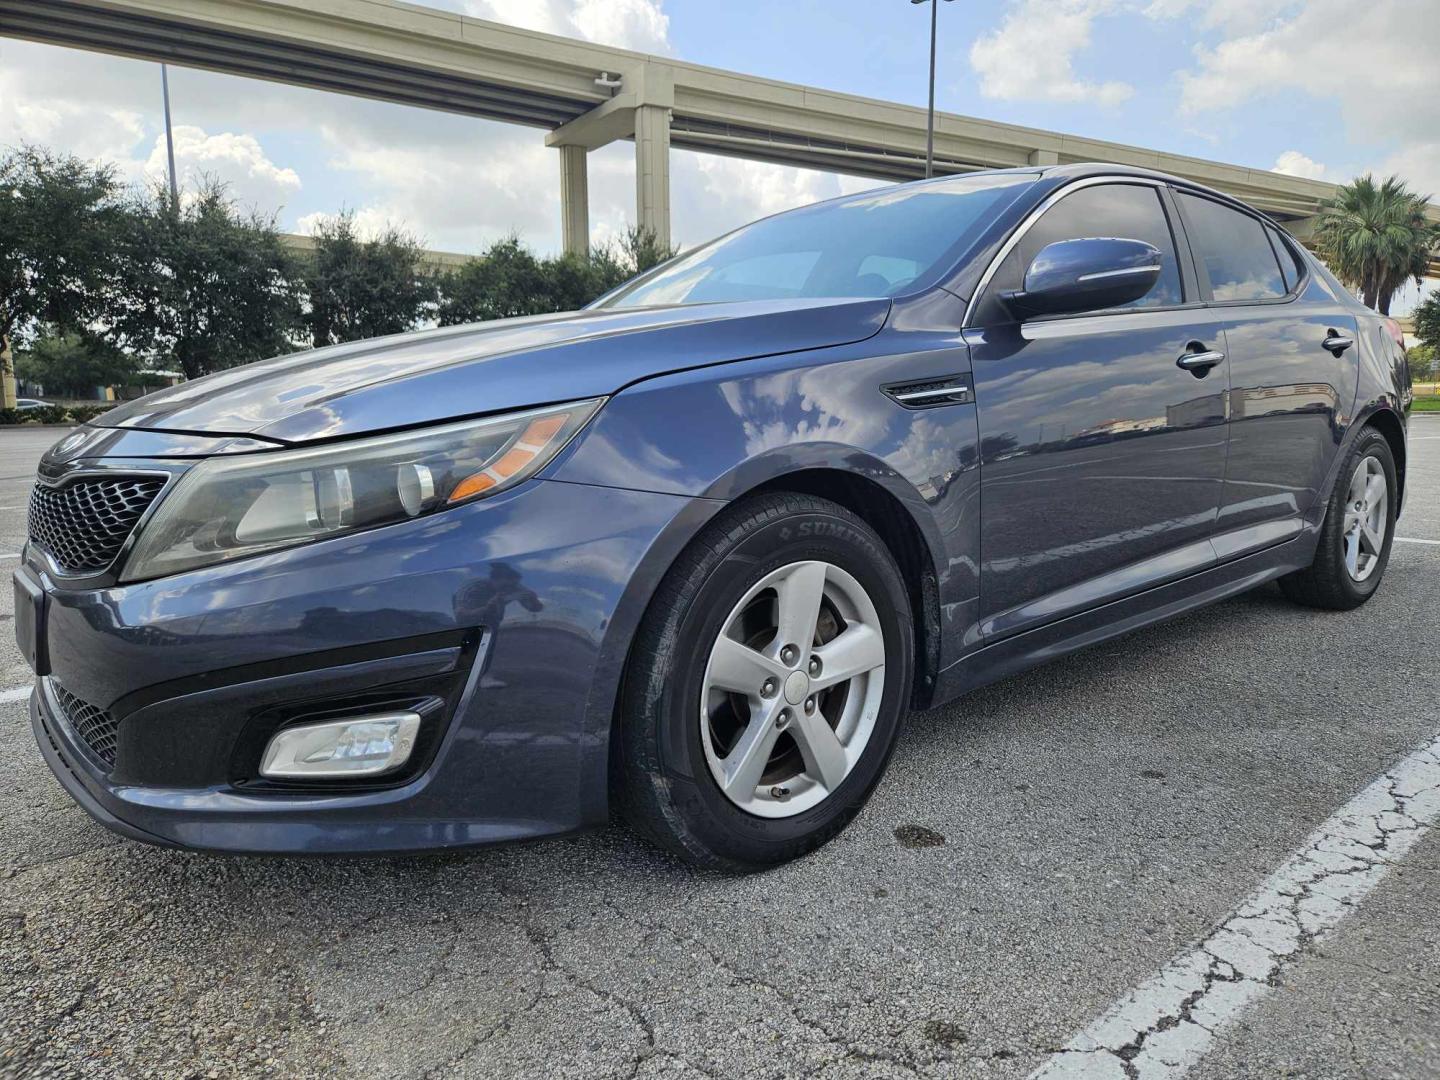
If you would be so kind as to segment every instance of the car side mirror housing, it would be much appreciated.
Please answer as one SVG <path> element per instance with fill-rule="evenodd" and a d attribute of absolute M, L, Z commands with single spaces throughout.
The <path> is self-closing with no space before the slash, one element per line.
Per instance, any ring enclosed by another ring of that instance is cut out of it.
<path fill-rule="evenodd" d="M 1162 267 L 1162 254 L 1156 247 L 1142 241 L 1119 238 L 1084 238 L 1059 241 L 1048 245 L 1037 254 L 1025 272 L 1022 289 L 1002 293 L 1001 298 L 1009 311 L 1021 318 L 1102 310 L 1122 305 L 1144 297 L 1158 281 Z"/>

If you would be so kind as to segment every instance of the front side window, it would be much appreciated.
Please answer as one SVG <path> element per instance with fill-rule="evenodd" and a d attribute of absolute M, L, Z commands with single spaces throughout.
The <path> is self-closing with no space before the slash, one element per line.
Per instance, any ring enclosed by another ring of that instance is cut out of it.
<path fill-rule="evenodd" d="M 1218 301 L 1240 301 L 1282 298 L 1288 291 L 1284 276 L 1263 224 L 1257 219 L 1209 199 L 1179 191 L 1177 197 L 1183 207 L 1190 241 L 1197 260 L 1208 274 L 1213 298 Z"/>
<path fill-rule="evenodd" d="M 1041 249 L 1057 241 L 1090 238 L 1118 238 L 1144 241 L 1160 251 L 1162 271 L 1154 287 L 1143 297 L 1124 306 L 1131 309 L 1176 305 L 1183 301 L 1183 289 L 1174 239 L 1158 191 L 1147 185 L 1117 183 L 1083 187 L 1065 196 L 1041 216 L 1006 257 L 993 278 L 981 321 L 1002 321 L 1009 317 L 998 297 L 1008 291 L 1022 289 L 1025 271 Z"/>
<path fill-rule="evenodd" d="M 960 260 L 998 211 L 1013 202 L 1038 176 L 1028 173 L 989 173 L 877 190 L 784 213 L 746 226 L 641 276 L 596 303 L 597 308 L 616 308 L 776 299 L 848 297 L 886 297 L 929 286 Z"/>

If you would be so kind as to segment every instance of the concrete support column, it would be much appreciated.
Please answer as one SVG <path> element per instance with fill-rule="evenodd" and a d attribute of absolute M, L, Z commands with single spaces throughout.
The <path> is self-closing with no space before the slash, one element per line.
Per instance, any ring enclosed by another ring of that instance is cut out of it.
<path fill-rule="evenodd" d="M 561 167 L 561 204 L 563 249 L 567 254 L 584 255 L 589 251 L 590 236 L 588 207 L 587 149 L 580 145 L 563 145 L 559 147 Z"/>
<path fill-rule="evenodd" d="M 1029 164 L 1035 166 L 1059 165 L 1059 156 L 1057 151 L 1041 149 L 1031 150 L 1029 157 Z"/>
<path fill-rule="evenodd" d="M 641 228 L 653 231 L 660 245 L 668 248 L 671 242 L 669 164 L 670 138 L 670 109 L 662 106 L 642 105 L 635 109 L 634 134 L 636 151 L 637 223 Z"/>

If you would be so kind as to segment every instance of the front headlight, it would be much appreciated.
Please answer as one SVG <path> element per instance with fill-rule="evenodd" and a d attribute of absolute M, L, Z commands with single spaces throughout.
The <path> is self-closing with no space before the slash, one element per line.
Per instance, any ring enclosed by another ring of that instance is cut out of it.
<path fill-rule="evenodd" d="M 189 470 L 159 504 L 125 563 L 121 581 L 143 580 L 424 515 L 503 491 L 538 472 L 594 414 L 601 401 L 598 399 L 314 448 L 211 458 Z"/>

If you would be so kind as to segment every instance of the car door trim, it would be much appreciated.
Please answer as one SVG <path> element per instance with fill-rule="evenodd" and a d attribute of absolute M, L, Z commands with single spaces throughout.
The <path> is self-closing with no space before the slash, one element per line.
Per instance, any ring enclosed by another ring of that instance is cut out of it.
<path fill-rule="evenodd" d="M 1095 609 L 1106 604 L 1212 567 L 1219 561 L 1211 538 L 1207 536 L 1155 554 L 1139 561 L 1075 583 L 982 618 L 979 630 L 987 643 Z"/>

